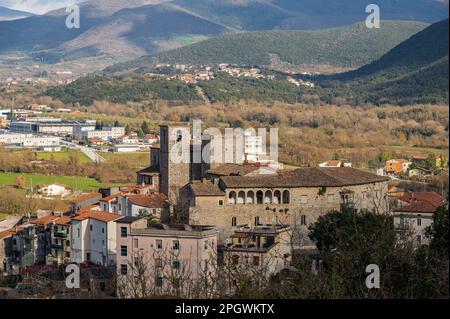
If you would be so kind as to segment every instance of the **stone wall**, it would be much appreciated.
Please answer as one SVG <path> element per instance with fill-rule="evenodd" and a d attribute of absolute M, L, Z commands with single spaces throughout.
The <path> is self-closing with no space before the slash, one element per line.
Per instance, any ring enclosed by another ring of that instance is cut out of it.
<path fill-rule="evenodd" d="M 369 184 L 327 188 L 311 187 L 284 189 L 226 189 L 226 196 L 196 196 L 191 193 L 187 199 L 190 204 L 190 224 L 215 225 L 220 231 L 220 240 L 222 244 L 233 232 L 234 228 L 232 224 L 235 217 L 236 225 L 254 224 L 257 218 L 261 224 L 283 223 L 291 225 L 299 240 L 303 239 L 302 245 L 307 246 L 311 244 L 307 238 L 307 227 L 316 221 L 318 217 L 332 210 L 339 210 L 341 206 L 342 195 L 348 195 L 357 209 L 371 209 L 375 208 L 382 212 L 387 211 L 387 182 Z M 264 203 L 265 199 L 262 204 L 229 204 L 229 195 L 233 190 L 237 194 L 242 191 L 248 194 L 251 190 L 255 195 L 260 190 L 264 194 L 268 191 L 274 193 L 278 190 L 282 195 L 284 191 L 289 191 L 289 203 Z"/>

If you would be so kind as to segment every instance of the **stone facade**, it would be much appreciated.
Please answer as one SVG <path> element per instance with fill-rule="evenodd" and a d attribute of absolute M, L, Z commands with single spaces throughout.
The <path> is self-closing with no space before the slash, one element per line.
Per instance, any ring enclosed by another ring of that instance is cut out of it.
<path fill-rule="evenodd" d="M 388 178 L 346 167 L 328 168 L 306 168 L 289 172 L 270 170 L 262 166 L 255 168 L 248 164 L 219 164 L 214 162 L 210 165 L 206 164 L 193 164 L 193 151 L 198 141 L 192 141 L 188 127 L 160 126 L 160 149 L 154 148 L 151 152 L 151 166 L 138 174 L 138 178 L 144 174 L 159 177 L 151 180 L 158 182 L 160 192 L 166 194 L 172 203 L 180 202 L 189 205 L 189 224 L 213 225 L 219 229 L 221 245 L 232 233 L 236 226 L 243 225 L 268 224 L 284 223 L 293 226 L 293 231 L 303 238 L 298 245 L 308 246 L 307 231 L 308 226 L 316 221 L 318 217 L 331 210 L 339 210 L 342 206 L 351 204 L 357 209 L 376 209 L 380 211 L 387 211 L 387 186 Z M 181 163 L 172 161 L 174 152 L 191 160 Z M 207 151 L 208 135 L 202 139 L 202 152 Z M 176 145 L 179 141 L 184 141 L 184 146 Z"/>
<path fill-rule="evenodd" d="M 376 207 L 380 209 L 386 209 L 385 197 L 387 193 L 387 182 L 380 182 L 376 183 L 341 187 L 307 187 L 283 189 L 279 188 L 226 189 L 224 196 L 197 196 L 191 191 L 187 199 L 190 205 L 190 223 L 196 224 L 215 225 L 219 228 L 221 243 L 230 236 L 236 227 L 247 224 L 264 224 L 285 223 L 294 226 L 294 231 L 306 233 L 308 226 L 316 221 L 318 217 L 331 210 L 339 210 L 345 202 L 345 194 L 352 194 L 353 199 L 349 199 L 354 205 L 356 209 L 372 209 Z M 256 195 L 259 191 L 264 194 L 262 203 L 257 203 Z M 237 194 L 236 203 L 231 200 L 229 195 Z M 281 200 L 276 200 L 275 194 L 281 194 Z M 283 193 L 290 196 L 283 202 Z M 309 241 L 305 238 L 304 245 L 310 245 Z M 239 194 L 245 195 L 239 203 Z M 272 199 L 265 194 L 271 194 Z M 255 200 L 251 202 L 252 195 Z"/>

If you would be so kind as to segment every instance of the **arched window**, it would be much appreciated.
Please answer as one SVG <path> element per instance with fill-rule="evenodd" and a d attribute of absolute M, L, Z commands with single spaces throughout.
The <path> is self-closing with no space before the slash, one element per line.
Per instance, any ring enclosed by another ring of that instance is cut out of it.
<path fill-rule="evenodd" d="M 286 191 L 283 191 L 283 204 L 289 204 L 290 202 L 290 194 L 288 190 L 284 190 Z"/>
<path fill-rule="evenodd" d="M 236 227 L 237 225 L 237 218 L 236 217 L 232 217 L 231 225 L 232 227 Z"/>
<path fill-rule="evenodd" d="M 263 204 L 263 192 L 261 191 L 257 191 L 256 196 L 257 200 L 257 204 Z"/>
<path fill-rule="evenodd" d="M 281 202 L 281 192 L 277 190 L 277 191 L 274 192 L 274 196 L 273 201 L 274 204 L 280 204 Z"/>
<path fill-rule="evenodd" d="M 301 225 L 307 225 L 306 216 L 307 215 L 302 215 L 301 218 Z"/>
<path fill-rule="evenodd" d="M 271 204 L 272 202 L 272 192 L 268 190 L 268 191 L 265 192 L 264 201 L 265 204 Z"/>
<path fill-rule="evenodd" d="M 422 225 L 422 221 L 420 213 L 418 216 L 417 214 L 417 226 L 421 226 Z"/>
<path fill-rule="evenodd" d="M 229 194 L 229 198 L 228 203 L 231 204 L 236 204 L 236 193 L 233 191 L 232 190 Z"/>
<path fill-rule="evenodd" d="M 250 191 L 247 193 L 246 204 L 254 204 L 255 202 L 255 195 L 253 191 Z"/>
<path fill-rule="evenodd" d="M 244 204 L 245 202 L 245 192 L 243 191 L 241 191 L 238 193 L 237 204 Z"/>

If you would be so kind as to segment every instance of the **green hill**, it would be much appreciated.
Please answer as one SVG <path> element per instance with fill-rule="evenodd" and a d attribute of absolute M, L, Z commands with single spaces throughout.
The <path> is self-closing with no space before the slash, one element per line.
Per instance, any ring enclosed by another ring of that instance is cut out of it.
<path fill-rule="evenodd" d="M 363 22 L 345 27 L 314 31 L 264 31 L 243 33 L 216 37 L 191 45 L 157 55 L 144 57 L 108 68 L 107 72 L 122 71 L 142 67 L 155 63 L 170 63 L 211 64 L 224 63 L 254 65 L 271 65 L 271 54 L 278 56 L 281 61 L 296 65 L 308 67 L 308 66 L 327 65 L 340 68 L 356 68 L 369 63 L 377 59 L 394 47 L 427 26 L 425 23 L 400 21 L 383 21 L 381 29 L 368 29 Z"/>
<path fill-rule="evenodd" d="M 354 87 L 360 93 L 364 93 L 368 100 L 374 103 L 393 102 L 402 104 L 411 103 L 432 103 L 448 101 L 449 97 L 449 58 L 449 20 L 447 19 L 430 26 L 394 48 L 379 59 L 357 70 L 328 78 L 322 84 L 330 83 L 335 84 L 335 80 L 339 81 L 338 87 L 343 85 Z"/>

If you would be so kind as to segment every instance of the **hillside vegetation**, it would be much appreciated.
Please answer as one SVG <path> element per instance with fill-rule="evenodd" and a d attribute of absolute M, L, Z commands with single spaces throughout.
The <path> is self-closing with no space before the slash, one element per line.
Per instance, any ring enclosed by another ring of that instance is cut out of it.
<path fill-rule="evenodd" d="M 442 101 L 448 102 L 449 63 L 448 59 L 449 53 L 449 20 L 447 19 L 430 26 L 394 48 L 379 59 L 355 71 L 350 72 L 326 78 L 322 84 L 334 86 L 336 90 L 351 86 L 354 93 L 364 96 L 373 103 L 393 103 L 404 104 L 420 102 L 425 103 L 434 103 Z"/>
<path fill-rule="evenodd" d="M 218 64 L 223 63 L 255 65 L 271 65 L 271 54 L 277 55 L 281 61 L 296 65 L 314 67 L 319 64 L 345 68 L 356 68 L 369 63 L 377 59 L 397 45 L 423 29 L 428 25 L 424 23 L 400 21 L 383 21 L 381 29 L 368 29 L 363 22 L 349 26 L 317 31 L 266 31 L 242 33 L 215 37 L 192 45 L 166 52 L 156 56 L 149 56 L 108 68 L 108 72 L 122 71 L 145 66 L 156 63 Z"/>

